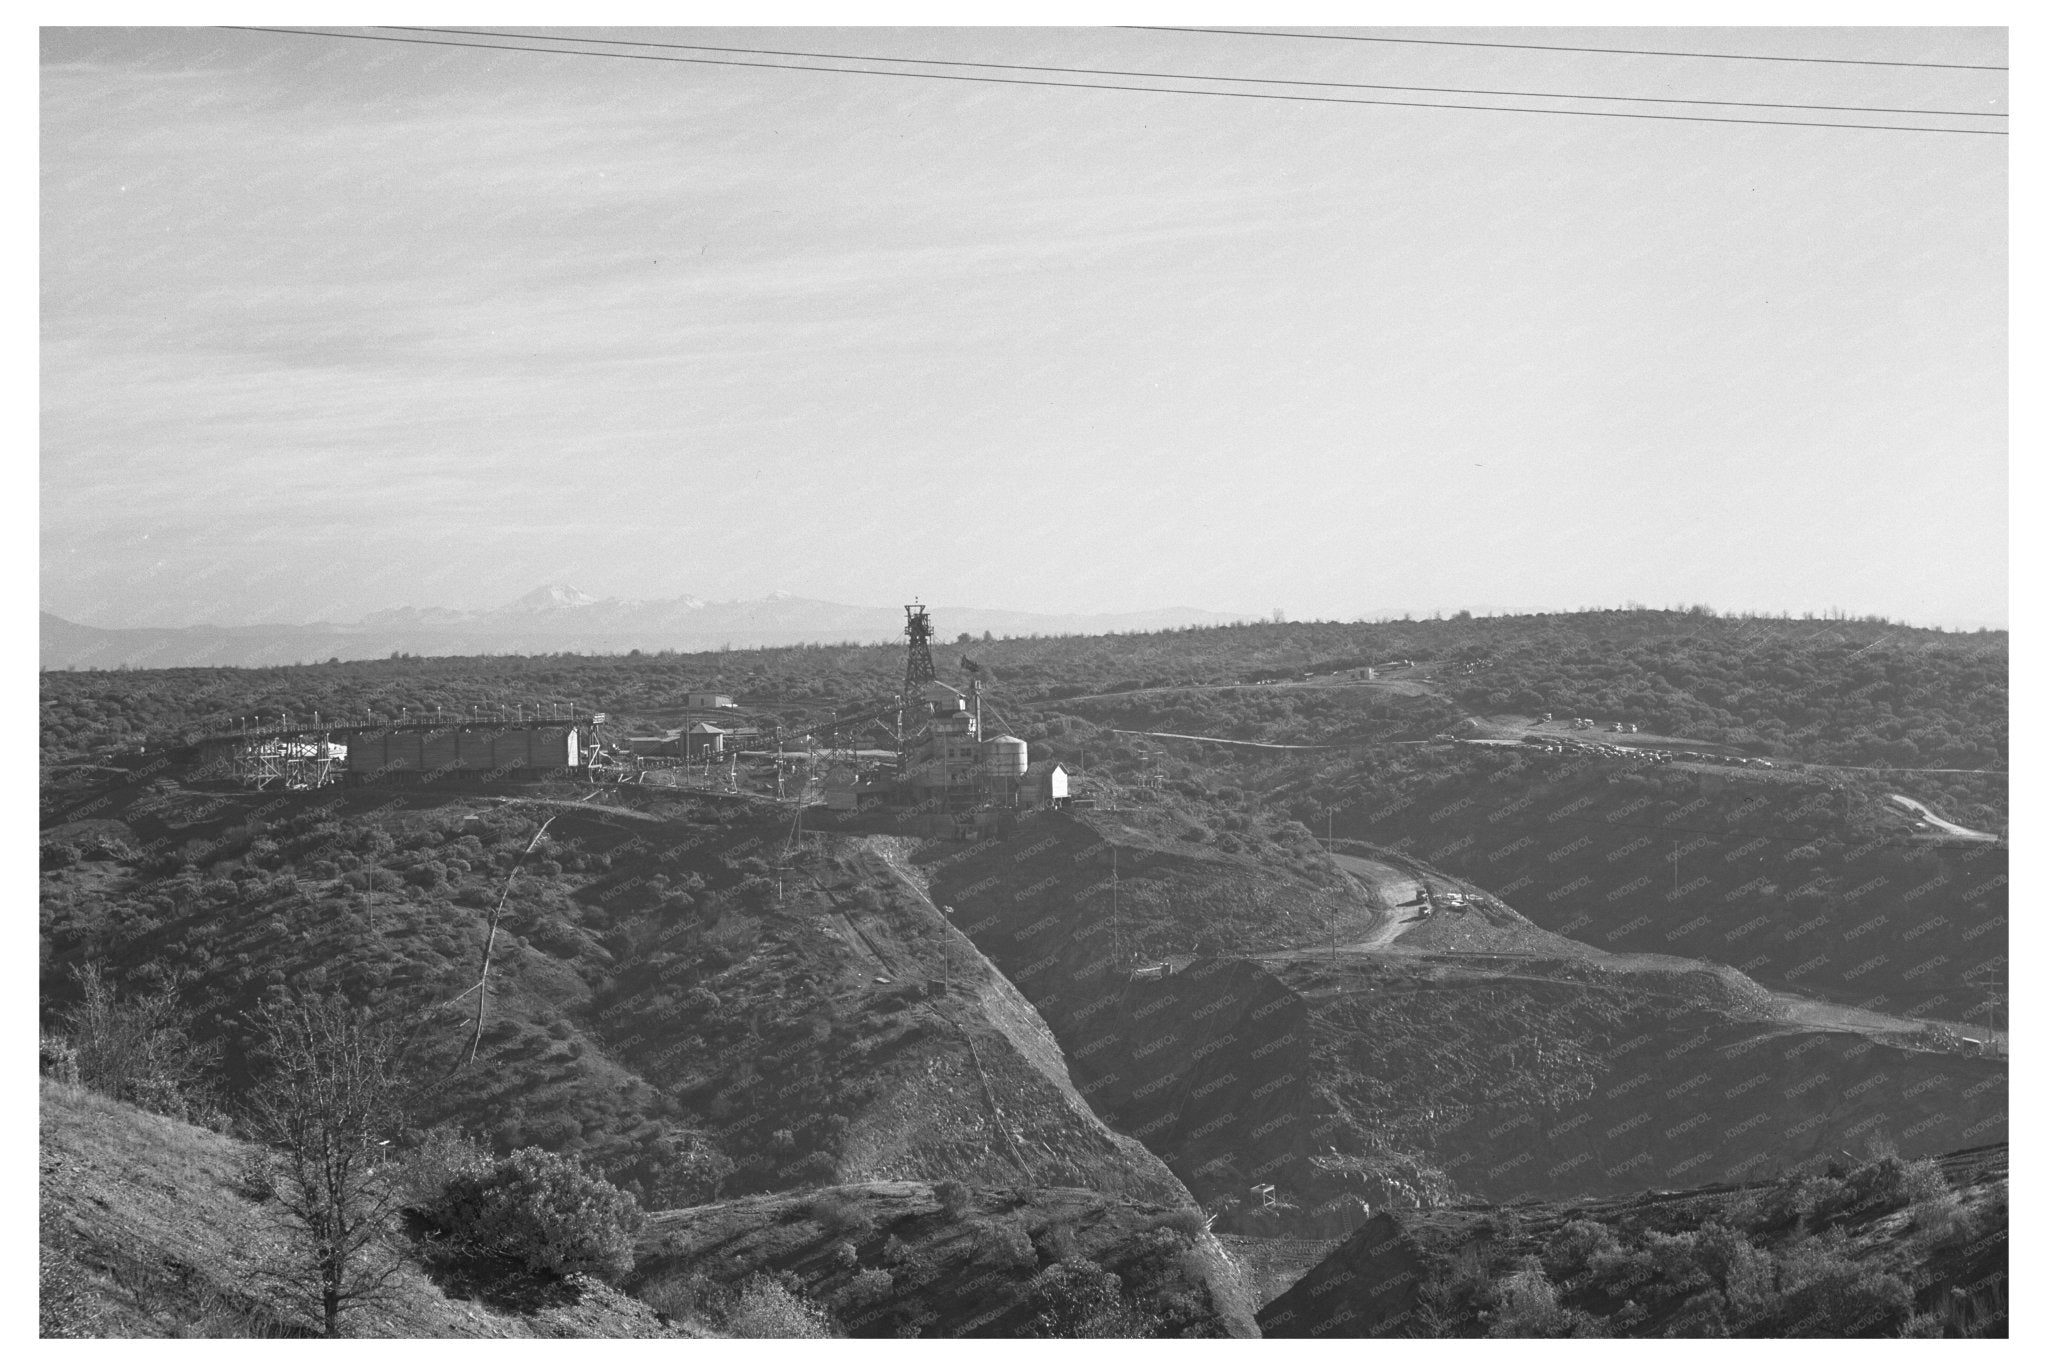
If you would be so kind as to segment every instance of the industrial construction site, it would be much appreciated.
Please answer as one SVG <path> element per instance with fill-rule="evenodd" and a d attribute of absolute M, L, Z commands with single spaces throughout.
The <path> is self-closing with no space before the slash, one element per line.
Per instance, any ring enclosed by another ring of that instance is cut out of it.
<path fill-rule="evenodd" d="M 785 723 L 776 712 L 721 692 L 680 689 L 663 723 L 560 703 L 455 713 L 331 716 L 279 714 L 238 719 L 207 734 L 197 745 L 195 778 L 260 790 L 302 790 L 337 784 L 530 784 L 547 781 L 664 786 L 842 812 L 899 815 L 916 833 L 970 836 L 1003 828 L 1015 813 L 1091 804 L 1059 761 L 1032 761 L 1028 742 L 1004 731 L 983 667 L 962 655 L 958 688 L 940 680 L 931 649 L 934 627 L 927 607 L 906 604 L 901 691 L 807 726 Z"/>

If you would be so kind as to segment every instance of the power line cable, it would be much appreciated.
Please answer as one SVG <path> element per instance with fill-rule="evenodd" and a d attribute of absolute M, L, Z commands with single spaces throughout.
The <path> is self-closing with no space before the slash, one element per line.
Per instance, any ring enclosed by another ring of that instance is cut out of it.
<path fill-rule="evenodd" d="M 1731 60 L 1856 65 L 1954 70 L 2009 71 L 2008 66 L 1861 59 L 1611 48 L 1603 47 L 1418 38 L 1351 34 L 1278 32 L 1263 30 L 1134 25 L 1125 27 L 1137 30 L 1279 38 L 1430 45 Z"/>
<path fill-rule="evenodd" d="M 2009 114 L 1998 112 L 1733 100 L 1547 92 L 1258 77 L 949 60 L 647 41 L 608 39 L 418 26 L 381 26 L 399 31 L 507 39 L 809 58 L 839 61 L 882 62 L 994 70 L 1286 86 L 1605 101 L 1938 116 L 2007 118 Z"/>
<path fill-rule="evenodd" d="M 1660 121 L 1950 134 L 2007 136 L 2003 129 L 1933 127 L 1929 126 L 1742 118 L 1603 110 L 1578 110 L 1284 94 L 1261 91 L 1184 90 L 1165 87 L 926 72 L 793 65 L 789 63 L 718 58 L 673 56 L 633 52 L 594 52 L 562 47 L 531 47 L 390 34 L 350 33 L 261 26 L 220 26 L 228 30 L 504 51 L 520 51 L 595 58 L 769 69 L 1073 89 L 1094 89 L 1189 96 L 1434 109 L 1452 109 Z"/>

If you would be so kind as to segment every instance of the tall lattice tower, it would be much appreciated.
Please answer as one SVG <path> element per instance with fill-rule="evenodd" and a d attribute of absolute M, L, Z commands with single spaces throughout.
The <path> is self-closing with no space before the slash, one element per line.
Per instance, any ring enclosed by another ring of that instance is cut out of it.
<path fill-rule="evenodd" d="M 923 685 L 936 680 L 936 673 L 929 649 L 932 628 L 927 610 L 919 604 L 910 604 L 905 607 L 907 621 L 905 633 L 909 640 L 904 683 L 905 704 L 910 704 Z"/>
<path fill-rule="evenodd" d="M 903 687 L 900 697 L 896 735 L 899 758 L 905 754 L 911 726 L 910 722 L 920 704 L 918 692 L 921 687 L 936 680 L 936 672 L 930 655 L 929 642 L 932 631 L 928 611 L 918 603 L 905 605 L 907 619 L 905 633 L 909 640 Z"/>

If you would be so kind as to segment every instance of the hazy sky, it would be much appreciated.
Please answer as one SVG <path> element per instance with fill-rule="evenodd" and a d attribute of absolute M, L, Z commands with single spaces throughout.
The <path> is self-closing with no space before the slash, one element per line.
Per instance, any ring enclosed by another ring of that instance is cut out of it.
<path fill-rule="evenodd" d="M 102 626 L 349 618 L 394 605 L 495 606 L 549 581 L 612 597 L 804 595 L 874 605 L 924 600 L 1067 612 L 1181 606 L 1310 617 L 1704 602 L 1723 608 L 1873 611 L 1932 625 L 2006 621 L 2006 138 L 1281 102 L 748 69 L 207 30 L 51 30 L 43 38 L 41 603 Z M 1087 29 L 725 29 L 572 31 L 737 47 L 1330 81 L 2003 112 L 2004 72 L 1704 60 Z M 2003 65 L 2000 29 L 1353 29 L 1357 33 Z M 1671 112 L 1827 120 L 1868 116 L 1696 107 Z M 1297 88 L 1357 98 L 1483 99 Z M 1894 117 L 1900 122 L 2003 126 L 2004 120 Z"/>

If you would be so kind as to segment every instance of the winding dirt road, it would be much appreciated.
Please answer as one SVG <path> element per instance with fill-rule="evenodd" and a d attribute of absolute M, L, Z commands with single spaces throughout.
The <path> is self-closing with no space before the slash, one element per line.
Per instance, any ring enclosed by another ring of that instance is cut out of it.
<path fill-rule="evenodd" d="M 1938 817 L 1923 803 L 1899 794 L 1890 794 L 1890 800 L 1919 813 L 1927 823 L 1953 836 L 1983 841 L 1996 841 L 1998 836 L 1990 833 L 1968 829 Z"/>

